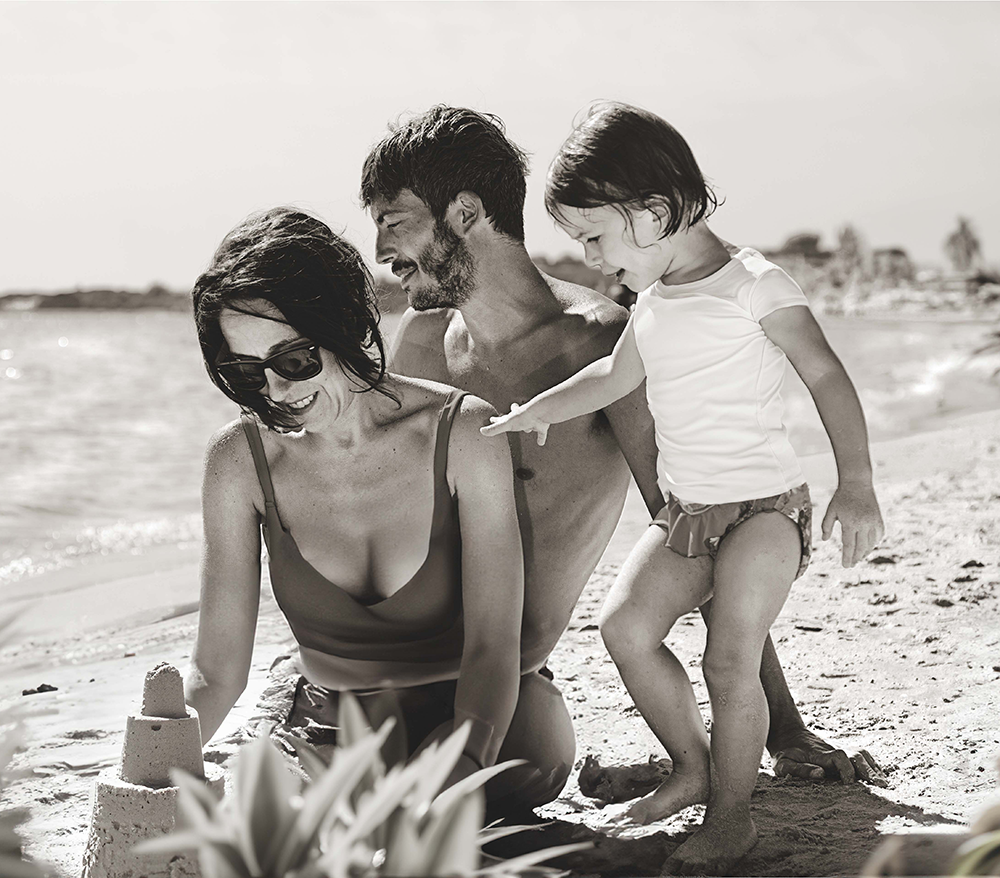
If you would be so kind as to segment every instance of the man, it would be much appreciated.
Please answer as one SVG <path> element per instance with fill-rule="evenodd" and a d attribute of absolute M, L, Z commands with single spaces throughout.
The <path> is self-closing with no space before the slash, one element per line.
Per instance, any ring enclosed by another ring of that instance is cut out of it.
<path fill-rule="evenodd" d="M 394 129 L 374 147 L 364 164 L 360 197 L 377 225 L 376 258 L 400 278 L 410 304 L 398 331 L 391 362 L 392 371 L 458 386 L 490 402 L 501 413 L 610 353 L 627 320 L 628 312 L 597 292 L 542 275 L 531 261 L 524 244 L 523 213 L 527 167 L 525 154 L 506 138 L 501 120 L 466 109 L 437 106 Z M 625 500 L 630 468 L 652 515 L 664 504 L 655 480 L 656 446 L 643 386 L 605 410 L 561 424 L 541 447 L 527 434 L 510 434 L 518 512 L 525 559 L 525 597 L 522 634 L 522 678 L 533 680 L 567 625 L 576 602 L 615 530 Z M 775 773 L 816 779 L 828 774 L 848 783 L 857 776 L 871 780 L 879 770 L 864 754 L 850 758 L 806 729 L 790 695 L 769 637 L 760 670 L 771 716 L 767 746 L 775 760 Z M 525 694 L 540 690 L 534 682 L 523 690 L 512 730 L 559 752 L 564 771 L 552 779 L 546 798 L 554 797 L 565 781 L 575 754 L 567 708 L 551 683 L 544 699 Z"/>

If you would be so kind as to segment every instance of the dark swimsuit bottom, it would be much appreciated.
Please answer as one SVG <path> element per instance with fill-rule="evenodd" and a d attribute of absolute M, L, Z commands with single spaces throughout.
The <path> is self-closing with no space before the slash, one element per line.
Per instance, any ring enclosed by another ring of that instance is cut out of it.
<path fill-rule="evenodd" d="M 449 435 L 463 392 L 450 393 L 439 416 L 434 457 L 434 501 L 430 539 L 426 559 L 411 579 L 387 598 L 366 604 L 322 576 L 303 558 L 293 537 L 280 521 L 267 461 L 256 422 L 246 416 L 243 420 L 265 502 L 263 533 L 270 559 L 270 576 L 274 596 L 298 643 L 303 674 L 313 683 L 325 689 L 367 691 L 408 687 L 456 679 L 463 647 L 461 548 L 457 500 L 450 495 L 446 475 Z"/>

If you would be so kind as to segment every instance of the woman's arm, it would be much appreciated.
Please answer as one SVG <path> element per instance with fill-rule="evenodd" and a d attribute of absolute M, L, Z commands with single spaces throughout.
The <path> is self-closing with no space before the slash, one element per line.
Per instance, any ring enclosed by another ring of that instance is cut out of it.
<path fill-rule="evenodd" d="M 644 368 L 635 342 L 633 314 L 629 319 L 611 354 L 593 362 L 561 383 L 539 394 L 523 405 L 512 405 L 510 413 L 499 417 L 491 418 L 491 424 L 482 428 L 483 435 L 492 436 L 513 431 L 536 432 L 539 446 L 545 444 L 548 426 L 605 408 L 636 389 L 645 378 Z"/>
<path fill-rule="evenodd" d="M 783 351 L 811 393 L 832 445 L 838 469 L 839 484 L 822 521 L 822 539 L 830 539 L 835 521 L 840 521 L 843 546 L 842 563 L 846 568 L 857 563 L 883 538 L 884 527 L 872 483 L 872 471 L 865 418 L 854 387 L 843 366 L 828 344 L 822 331 L 808 307 L 796 305 L 779 309 L 763 317 L 760 323 L 767 337 Z"/>
<path fill-rule="evenodd" d="M 211 440 L 206 456 L 202 495 L 204 538 L 201 566 L 201 595 L 198 633 L 185 683 L 186 702 L 198 711 L 203 743 L 207 742 L 217 730 L 245 688 L 250 668 L 260 593 L 260 537 L 258 512 L 253 502 L 248 475 L 254 472 L 247 443 L 240 425 L 226 427 Z"/>
<path fill-rule="evenodd" d="M 462 541 L 462 583 L 464 626 L 464 643 L 455 701 L 455 728 L 470 719 L 473 727 L 465 751 L 471 765 L 483 767 L 494 763 L 513 716 L 518 697 L 520 677 L 520 639 L 524 585 L 522 548 L 514 498 L 512 466 L 508 443 L 503 437 L 484 438 L 478 430 L 496 410 L 478 398 L 465 396 L 454 422 L 449 444 L 448 476 L 457 494 Z"/>

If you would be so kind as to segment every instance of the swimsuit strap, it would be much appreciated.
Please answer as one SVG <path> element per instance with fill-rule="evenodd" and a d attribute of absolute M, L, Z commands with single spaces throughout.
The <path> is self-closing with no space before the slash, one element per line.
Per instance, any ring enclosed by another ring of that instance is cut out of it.
<path fill-rule="evenodd" d="M 448 443 L 452 424 L 460 406 L 461 400 L 467 393 L 461 390 L 454 390 L 448 397 L 440 412 L 436 442 L 434 466 L 434 473 L 435 485 L 446 484 L 446 470 L 448 455 Z"/>
<path fill-rule="evenodd" d="M 435 484 L 440 484 L 445 479 L 448 454 L 448 442 L 452 423 L 460 405 L 461 399 L 467 394 L 459 389 L 450 394 L 440 412 L 436 441 L 434 467 Z M 242 413 L 241 422 L 248 440 L 259 482 L 264 495 L 266 507 L 276 508 L 275 496 L 271 477 L 258 427 L 255 419 L 248 415 Z"/>
<path fill-rule="evenodd" d="M 241 421 L 248 440 L 259 482 L 265 498 L 265 505 L 276 510 L 275 495 L 259 429 L 255 419 L 246 414 L 241 414 Z"/>

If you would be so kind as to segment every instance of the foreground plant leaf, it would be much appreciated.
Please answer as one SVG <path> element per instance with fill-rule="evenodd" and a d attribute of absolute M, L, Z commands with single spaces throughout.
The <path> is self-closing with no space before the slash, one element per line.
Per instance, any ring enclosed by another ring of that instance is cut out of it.
<path fill-rule="evenodd" d="M 329 767 L 330 761 L 313 746 L 303 739 L 291 736 L 287 739 L 295 751 L 296 756 L 311 782 L 315 782 L 318 778 L 322 776 Z"/>
<path fill-rule="evenodd" d="M 479 831 L 478 838 L 480 845 L 484 846 L 496 840 L 526 831 L 539 831 L 553 825 L 553 821 L 543 823 L 528 825 L 514 825 L 508 826 L 496 825 L 501 821 L 496 821 Z"/>
<path fill-rule="evenodd" d="M 230 843 L 213 841 L 200 845 L 198 854 L 200 871 L 204 878 L 259 878 L 259 873 L 251 873 L 236 846 Z"/>
<path fill-rule="evenodd" d="M 472 875 L 491 876 L 515 875 L 519 872 L 551 859 L 571 853 L 592 848 L 593 844 L 590 841 L 556 846 L 525 854 L 475 871 Z"/>
<path fill-rule="evenodd" d="M 453 800 L 458 799 L 485 785 L 492 778 L 513 767 L 528 763 L 522 759 L 514 759 L 479 770 L 458 782 L 442 792 L 437 796 L 431 806 L 431 811 L 441 811 L 451 807 Z"/>
<path fill-rule="evenodd" d="M 0 853 L 0 875 L 4 878 L 43 878 L 44 874 L 35 864 L 23 860 L 19 853 L 15 854 Z"/>
<path fill-rule="evenodd" d="M 416 806 L 429 806 L 434 797 L 440 792 L 442 786 L 454 769 L 468 740 L 471 729 L 471 723 L 467 722 L 451 733 L 443 742 L 434 742 L 415 760 L 421 764 L 420 778 L 415 791 Z"/>
<path fill-rule="evenodd" d="M 977 875 L 995 875 L 1000 869 L 1000 829 L 990 832 L 975 836 L 964 843 L 956 853 L 956 858 L 949 872 L 950 875 L 958 876 Z"/>
<path fill-rule="evenodd" d="M 233 781 L 233 799 L 239 848 L 252 874 L 269 875 L 285 840 L 298 816 L 298 811 L 292 804 L 300 792 L 300 784 L 280 754 L 267 737 L 260 737 L 241 749 L 236 759 Z"/>
<path fill-rule="evenodd" d="M 347 842 L 352 843 L 370 835 L 387 821 L 416 783 L 416 775 L 412 767 L 394 766 L 380 782 L 370 795 L 363 799 L 346 834 Z"/>
<path fill-rule="evenodd" d="M 485 796 L 481 789 L 455 800 L 452 807 L 437 814 L 432 814 L 424 834 L 426 855 L 425 874 L 432 876 L 465 875 L 474 871 L 479 864 L 479 851 L 478 832 L 482 825 L 485 811 Z"/>
<path fill-rule="evenodd" d="M 365 739 L 373 730 L 356 697 L 351 692 L 342 692 L 339 697 L 338 714 L 337 745 L 338 749 L 350 747 Z"/>
<path fill-rule="evenodd" d="M 379 749 L 395 724 L 390 720 L 385 723 L 377 733 L 370 732 L 353 745 L 336 750 L 329 769 L 305 791 L 295 822 L 286 836 L 275 860 L 274 867 L 278 876 L 298 867 L 309 848 L 313 845 L 324 819 L 337 806 L 338 802 L 350 796 L 359 780 L 370 767 L 373 760 L 377 758 Z"/>
<path fill-rule="evenodd" d="M 339 696 L 337 747 L 350 747 L 364 739 L 374 731 L 355 694 L 348 692 L 341 692 Z M 349 797 L 350 806 L 356 810 L 362 796 L 373 790 L 377 781 L 386 774 L 386 766 L 380 751 L 363 774 Z M 394 717 L 387 717 L 387 721 L 391 720 L 392 724 L 390 728 L 396 727 L 398 720 Z"/>

